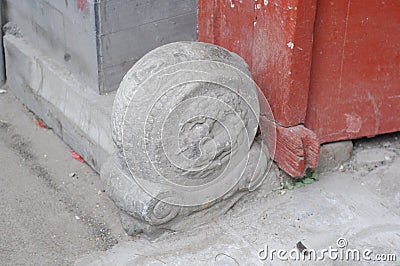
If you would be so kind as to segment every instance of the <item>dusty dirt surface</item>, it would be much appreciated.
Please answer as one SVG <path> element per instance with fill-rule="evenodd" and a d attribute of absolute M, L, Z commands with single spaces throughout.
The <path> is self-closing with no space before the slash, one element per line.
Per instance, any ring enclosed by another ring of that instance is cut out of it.
<path fill-rule="evenodd" d="M 205 225 L 185 233 L 168 234 L 155 241 L 143 239 L 120 243 L 110 251 L 93 253 L 78 260 L 76 265 L 190 265 L 195 261 L 197 265 L 361 265 L 399 265 L 400 255 L 400 132 L 369 139 L 356 140 L 353 158 L 336 171 L 320 174 L 316 182 L 299 188 L 271 191 L 271 184 L 267 184 L 256 192 L 245 197 L 223 216 L 214 219 Z M 293 260 L 289 257 L 289 252 L 298 251 L 300 247 L 314 250 L 318 256 L 305 261 Z M 283 260 L 270 253 L 267 258 L 259 250 L 281 250 L 287 252 Z M 338 253 L 327 254 L 320 260 L 324 249 L 336 249 Z M 366 258 L 362 257 L 365 251 L 370 252 Z M 351 255 L 353 251 L 361 256 Z M 280 183 L 272 185 L 278 187 Z"/>
<path fill-rule="evenodd" d="M 90 167 L 72 158 L 71 151 L 51 130 L 42 128 L 37 125 L 35 116 L 27 111 L 11 94 L 0 94 L 0 236 L 0 265 L 71 265 L 78 257 L 90 252 L 108 250 L 122 240 L 129 239 L 122 230 L 116 209 L 102 190 L 99 177 Z"/>

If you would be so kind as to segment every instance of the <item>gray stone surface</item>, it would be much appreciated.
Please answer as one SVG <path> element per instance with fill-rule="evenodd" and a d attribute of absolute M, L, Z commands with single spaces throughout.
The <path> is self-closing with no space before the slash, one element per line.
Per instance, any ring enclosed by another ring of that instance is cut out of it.
<path fill-rule="evenodd" d="M 7 34 L 4 38 L 7 75 L 7 80 L 10 91 L 18 97 L 25 105 L 42 119 L 70 146 L 83 157 L 95 169 L 99 172 L 102 165 L 112 152 L 111 125 L 111 111 L 115 94 L 100 96 L 83 84 L 56 62 L 31 45 L 27 40 Z"/>
<path fill-rule="evenodd" d="M 374 149 L 369 149 L 361 151 L 355 154 L 354 158 L 358 163 L 363 164 L 377 164 L 382 163 L 386 161 L 392 161 L 396 155 L 394 151 L 378 149 L 376 148 Z"/>
<path fill-rule="evenodd" d="M 388 134 L 384 135 L 374 138 L 370 139 L 366 138 L 357 140 L 354 141 L 355 145 L 354 144 L 353 156 L 350 161 L 344 164 L 342 170 L 348 170 L 355 171 L 361 175 L 365 176 L 372 172 L 379 167 L 384 166 L 391 164 L 400 153 L 400 143 L 398 134 L 394 133 L 395 134 Z"/>
<path fill-rule="evenodd" d="M 339 141 L 341 142 L 329 143 L 321 145 L 319 158 L 318 165 L 316 169 L 317 172 L 325 172 L 329 171 L 336 170 L 342 166 L 346 162 L 351 158 L 353 151 L 353 145 L 352 141 Z"/>
<path fill-rule="evenodd" d="M 5 21 L 10 21 L 18 25 L 22 33 L 37 49 L 41 49 L 44 54 L 50 57 L 56 62 L 70 72 L 83 83 L 94 91 L 99 91 L 98 80 L 98 63 L 96 43 L 96 23 L 95 10 L 93 1 L 79 1 L 86 4 L 78 6 L 78 0 L 55 1 L 49 0 L 5 0 L 3 7 L 3 13 L 5 17 Z"/>
<path fill-rule="evenodd" d="M 370 261 L 352 262 L 326 259 L 322 262 L 308 261 L 304 262 L 282 261 L 278 259 L 261 261 L 258 257 L 258 252 L 268 246 L 269 250 L 274 249 L 296 250 L 296 245 L 300 241 L 308 248 L 319 252 L 330 247 L 337 248 L 337 240 L 345 237 L 349 249 L 372 250 L 374 256 L 378 254 L 396 254 L 398 263 L 400 259 L 400 196 L 399 192 L 400 152 L 400 145 L 396 144 L 398 148 L 394 149 L 397 155 L 393 162 L 380 166 L 364 176 L 360 173 L 360 165 L 352 162 L 353 169 L 319 174 L 319 182 L 289 191 L 271 191 L 271 187 L 263 187 L 236 204 L 226 215 L 213 219 L 212 223 L 185 233 L 167 234 L 155 241 L 150 241 L 144 238 L 121 244 L 109 251 L 90 254 L 77 261 L 75 265 L 189 265 L 195 261 L 197 265 L 342 265 L 396 265 L 396 262 L 374 262 Z"/>
<path fill-rule="evenodd" d="M 233 195 L 255 190 L 265 176 L 271 162 L 260 141 L 254 142 L 257 131 L 260 108 L 255 84 L 250 75 L 247 65 L 243 59 L 223 48 L 210 44 L 195 42 L 177 42 L 160 47 L 147 54 L 134 65 L 124 78 L 117 93 L 114 104 L 112 120 L 115 155 L 103 168 L 101 176 L 109 194 L 123 213 L 122 221 L 129 234 L 137 234 L 141 232 L 148 234 L 162 230 L 180 231 L 182 223 L 195 226 L 194 221 L 202 223 L 207 219 L 194 218 L 193 215 L 211 217 L 221 214 L 239 198 Z"/>
<path fill-rule="evenodd" d="M 101 77 L 100 84 L 103 92 L 116 90 L 126 72 L 144 55 L 148 52 L 158 47 L 168 43 L 179 41 L 193 41 L 197 40 L 197 0 L 174 0 L 162 1 L 140 0 L 123 1 L 108 0 L 100 2 L 98 6 L 100 30 L 99 37 L 99 55 L 101 59 L 99 65 L 99 69 Z"/>
<path fill-rule="evenodd" d="M 117 89 L 123 77 L 129 68 L 148 51 L 164 44 L 176 41 L 193 41 L 197 39 L 197 0 L 152 1 L 148 0 L 93 0 L 55 0 L 5 0 L 3 5 L 4 21 L 15 23 L 26 38 L 37 48 L 73 74 L 79 81 L 96 92 L 103 94 Z"/>

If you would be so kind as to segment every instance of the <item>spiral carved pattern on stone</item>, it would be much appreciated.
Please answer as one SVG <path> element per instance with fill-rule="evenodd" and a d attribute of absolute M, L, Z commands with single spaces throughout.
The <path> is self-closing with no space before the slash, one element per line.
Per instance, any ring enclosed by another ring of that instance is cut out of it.
<path fill-rule="evenodd" d="M 101 175 L 110 196 L 121 210 L 127 215 L 151 226 L 165 225 L 180 216 L 186 216 L 209 207 L 230 197 L 238 191 L 253 191 L 262 183 L 269 168 L 273 150 L 255 139 L 259 125 L 260 114 L 272 117 L 272 113 L 267 102 L 252 79 L 247 66 L 243 59 L 223 48 L 210 44 L 195 42 L 180 42 L 166 45 L 156 49 L 146 55 L 131 68 L 122 81 L 114 102 L 112 117 L 112 134 L 116 149 L 116 156 L 108 163 L 107 168 Z M 267 134 L 275 134 L 272 129 Z"/>

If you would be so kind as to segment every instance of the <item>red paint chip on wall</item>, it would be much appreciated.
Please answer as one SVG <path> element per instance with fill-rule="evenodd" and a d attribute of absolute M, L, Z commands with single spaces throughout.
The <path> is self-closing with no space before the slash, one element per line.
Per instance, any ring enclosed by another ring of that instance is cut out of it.
<path fill-rule="evenodd" d="M 84 11 L 86 7 L 87 1 L 88 0 L 78 0 L 78 9 L 82 11 Z"/>

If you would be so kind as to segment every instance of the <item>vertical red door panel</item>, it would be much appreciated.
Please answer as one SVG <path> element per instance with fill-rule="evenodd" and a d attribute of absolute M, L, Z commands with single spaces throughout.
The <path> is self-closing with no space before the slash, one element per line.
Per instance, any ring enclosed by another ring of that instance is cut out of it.
<path fill-rule="evenodd" d="M 271 139 L 271 136 L 263 136 L 263 141 L 269 145 L 276 145 L 274 160 L 278 162 L 281 168 L 293 176 L 302 176 L 308 167 L 314 168 L 318 162 L 319 141 L 314 133 L 301 125 L 305 122 L 308 99 L 312 52 L 312 40 L 316 6 L 316 0 L 199 0 L 199 41 L 210 42 L 224 47 L 238 54 L 244 58 L 250 67 L 254 79 L 269 102 L 274 115 L 273 121 L 261 117 L 261 126 L 268 127 L 276 122 L 276 139 Z"/>
<path fill-rule="evenodd" d="M 315 28 L 312 74 L 307 115 L 306 126 L 314 131 L 319 136 L 321 143 L 381 134 L 400 130 L 400 6 L 398 1 L 394 0 L 335 1 L 331 0 L 318 0 Z"/>
<path fill-rule="evenodd" d="M 199 41 L 211 42 L 224 47 L 242 56 L 250 66 L 255 80 L 269 101 L 277 123 L 285 127 L 294 126 L 304 123 L 306 115 L 310 74 L 312 47 L 312 37 L 316 7 L 315 0 L 277 0 L 273 1 L 261 0 L 252 1 L 240 0 L 199 0 Z"/>
<path fill-rule="evenodd" d="M 319 144 L 329 142 L 400 131 L 400 4 L 395 0 L 264 0 L 199 0 L 199 40 L 219 44 L 242 56 L 250 66 L 254 78 L 271 105 L 277 127 L 277 142 L 275 159 L 283 169 L 293 176 L 300 176 L 306 167 L 312 167 L 316 165 Z"/>

